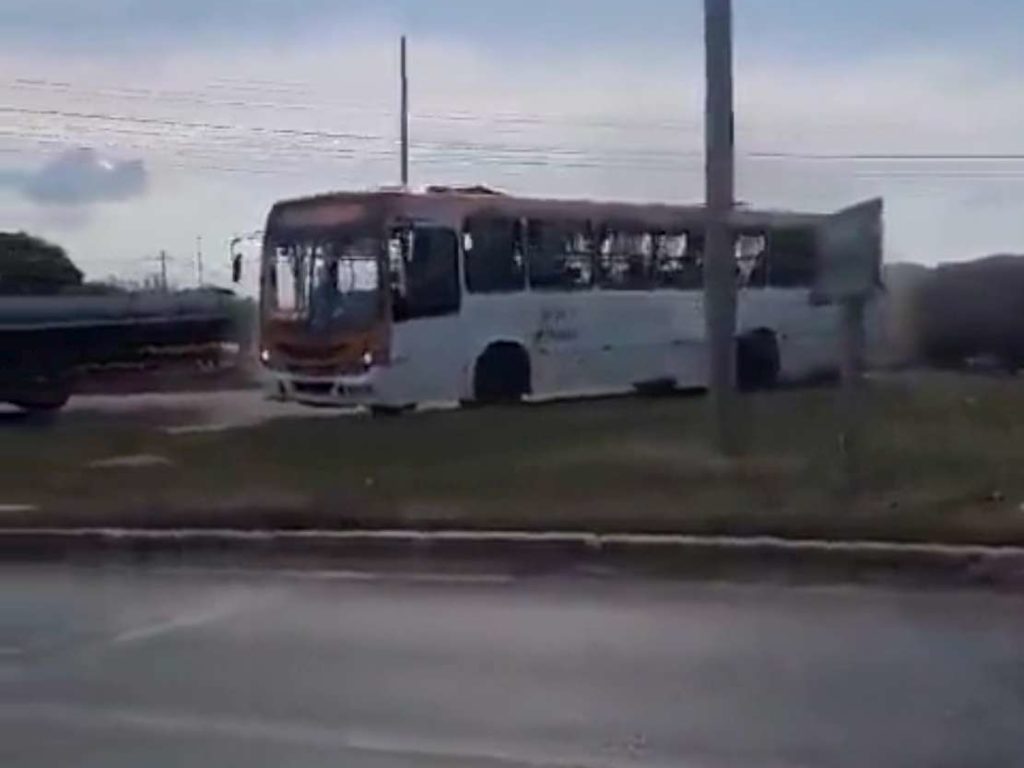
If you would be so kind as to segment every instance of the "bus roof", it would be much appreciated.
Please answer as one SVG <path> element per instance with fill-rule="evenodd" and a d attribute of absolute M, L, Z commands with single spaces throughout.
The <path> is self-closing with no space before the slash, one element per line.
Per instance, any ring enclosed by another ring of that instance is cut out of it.
<path fill-rule="evenodd" d="M 477 187 L 470 190 L 437 188 L 423 192 L 388 190 L 364 192 L 336 192 L 278 202 L 271 211 L 267 226 L 268 233 L 292 230 L 329 229 L 360 219 L 375 219 L 398 215 L 426 219 L 445 217 L 470 218 L 477 214 L 513 218 L 533 218 L 572 222 L 600 221 L 613 226 L 653 228 L 667 231 L 701 227 L 705 219 L 705 206 L 691 206 L 515 197 Z M 814 226 L 826 218 L 826 214 L 765 210 L 738 207 L 731 217 L 736 228 L 769 230 L 780 228 Z"/>

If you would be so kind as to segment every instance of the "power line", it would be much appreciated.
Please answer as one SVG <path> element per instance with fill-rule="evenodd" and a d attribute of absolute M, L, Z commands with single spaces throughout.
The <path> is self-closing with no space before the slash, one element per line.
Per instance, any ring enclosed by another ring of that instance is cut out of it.
<path fill-rule="evenodd" d="M 216 95 L 211 96 L 200 90 L 170 90 L 115 87 L 84 88 L 66 82 L 21 78 L 14 78 L 1 86 L 10 90 L 33 91 L 46 90 L 57 91 L 62 98 L 71 95 L 139 101 L 165 102 L 248 109 L 277 109 L 325 112 L 335 107 L 339 111 L 376 116 L 383 120 L 393 116 L 393 110 L 384 104 L 369 110 L 365 104 L 322 99 L 316 103 L 303 103 L 275 101 L 253 101 L 245 99 L 229 99 Z M 549 112 L 502 112 L 485 114 L 463 110 L 410 112 L 411 119 L 435 122 L 480 122 L 519 125 L 540 126 L 557 124 L 598 128 L 638 130 L 663 130 L 678 131 L 684 129 L 700 130 L 700 120 L 671 120 L 663 118 L 617 118 L 605 116 Z"/>
<path fill-rule="evenodd" d="M 745 153 L 748 158 L 770 160 L 774 159 L 789 160 L 854 162 L 927 161 L 982 161 L 1017 162 L 1024 161 L 1024 153 L 925 153 L 903 152 L 867 153 L 817 153 L 774 151 L 756 151 Z"/>
<path fill-rule="evenodd" d="M 320 165 L 324 162 L 368 165 L 392 162 L 399 156 L 395 150 L 339 156 L 321 153 L 280 151 L 258 153 L 193 145 L 179 145 L 163 148 L 134 144 L 120 144 L 119 146 L 157 153 L 158 157 L 149 160 L 157 166 L 172 169 L 269 176 L 306 175 L 314 164 Z M 570 161 L 542 155 L 526 158 L 463 152 L 458 154 L 445 153 L 417 158 L 417 164 L 438 166 L 501 167 L 506 172 L 519 168 L 595 171 L 619 171 L 627 169 L 640 172 L 700 174 L 699 166 L 685 163 L 683 158 L 666 158 L 657 164 L 641 163 L 629 159 L 605 158 Z M 1005 172 L 1001 173 L 922 171 L 914 173 L 894 171 L 852 171 L 843 175 L 854 179 L 903 181 L 919 183 L 931 181 L 959 182 L 966 181 L 1024 181 L 1024 173 Z M 282 160 L 276 164 L 259 166 L 231 163 L 234 159 L 257 162 L 267 159 L 268 155 Z M 32 141 L 45 145 L 60 145 L 64 143 L 56 139 L 35 139 L 24 136 L 23 141 Z M 158 159 L 165 155 L 174 157 L 171 161 Z M 8 148 L 0 148 L 4 152 L 16 151 Z"/>
<path fill-rule="evenodd" d="M 0 113 L 18 114 L 47 117 L 59 117 L 71 119 L 99 120 L 134 124 L 161 125 L 172 127 L 181 127 L 220 131 L 240 130 L 238 126 L 221 123 L 187 121 L 162 118 L 73 111 L 54 109 L 38 109 L 18 107 L 0 106 Z M 379 140 L 382 136 L 292 128 L 274 128 L 263 126 L 246 126 L 244 130 L 271 135 L 295 136 L 356 141 Z"/>
<path fill-rule="evenodd" d="M 375 134 L 338 133 L 294 128 L 274 128 L 263 126 L 237 125 L 89 112 L 8 107 L 0 107 L 0 113 L 4 112 L 39 117 L 57 117 L 124 124 L 199 129 L 221 132 L 252 133 L 263 136 L 281 136 L 303 140 L 324 139 L 394 144 L 392 137 Z M 558 154 L 570 156 L 581 156 L 601 150 L 592 148 L 560 145 L 516 145 L 453 139 L 449 140 L 419 141 L 411 143 L 414 149 L 429 150 L 457 150 L 499 152 L 513 154 Z M 631 148 L 617 151 L 621 154 L 658 158 L 681 154 L 667 150 Z M 302 145 L 320 152 L 331 151 L 350 153 L 364 150 L 333 146 L 329 149 L 314 145 Z M 165 133 L 127 129 L 131 135 L 143 135 L 155 138 L 175 138 Z M 126 130 L 105 128 L 106 133 Z M 688 156 L 699 157 L 699 153 L 693 152 Z"/>
<path fill-rule="evenodd" d="M 374 134 L 220 123 L 94 112 L 0 106 L 0 113 L 15 114 L 38 117 L 55 117 L 138 125 L 153 125 L 171 128 L 184 128 L 308 139 L 324 139 L 365 143 L 391 141 L 390 137 Z M 743 153 L 746 158 L 756 160 L 816 161 L 829 162 L 890 162 L 894 161 L 931 162 L 1024 162 L 1024 153 L 963 153 L 875 152 L 867 153 L 847 152 L 825 153 L 754 150 Z M 541 146 L 521 146 L 457 140 L 415 142 L 412 147 L 420 149 L 455 149 L 491 151 L 524 154 L 543 154 L 585 155 L 593 149 L 553 145 Z M 700 157 L 698 152 L 681 152 L 668 150 L 634 149 L 619 150 L 624 154 L 642 157 Z M 341 152 L 355 152 L 355 149 L 341 148 Z M 159 138 L 162 134 L 147 134 Z"/>
<path fill-rule="evenodd" d="M 251 173 L 285 173 L 290 171 L 279 163 L 259 168 L 234 166 L 216 162 L 227 155 L 247 160 L 270 158 L 286 162 L 372 162 L 396 157 L 393 149 L 368 149 L 367 143 L 374 142 L 393 148 L 393 142 L 386 136 L 260 126 L 244 126 L 107 113 L 9 107 L 0 107 L 0 112 L 114 123 L 102 126 L 103 133 L 156 140 L 162 144 L 118 143 L 122 146 L 148 152 L 172 152 L 177 156 L 188 155 L 214 162 L 205 169 Z M 700 153 L 654 148 L 619 148 L 515 144 L 458 140 L 415 141 L 413 148 L 421 153 L 416 162 L 426 164 L 492 164 L 520 167 L 555 167 L 573 169 L 631 169 L 639 171 L 677 170 L 674 166 L 700 157 Z M 1013 163 L 1024 161 L 1024 153 L 815 153 L 758 150 L 743 154 L 745 160 L 776 162 L 890 163 L 895 162 L 998 162 Z M 954 180 L 1012 180 L 1019 177 L 1014 173 L 923 171 L 908 172 L 895 169 L 853 172 L 857 178 L 941 179 Z M 81 140 L 51 132 L 47 134 L 26 126 L 19 130 L 0 131 L 0 138 L 47 144 L 81 144 Z M 206 128 L 214 133 L 204 137 L 182 137 L 174 133 L 175 128 Z M 339 146 L 338 141 L 357 140 L 359 145 Z M 321 145 L 322 138 L 332 139 L 328 146 Z"/>

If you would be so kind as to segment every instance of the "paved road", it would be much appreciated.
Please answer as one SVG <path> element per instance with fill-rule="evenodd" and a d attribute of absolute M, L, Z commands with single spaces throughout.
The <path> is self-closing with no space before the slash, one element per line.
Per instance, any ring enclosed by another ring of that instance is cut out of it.
<path fill-rule="evenodd" d="M 312 418 L 338 416 L 343 410 L 317 409 L 295 403 L 282 403 L 269 400 L 261 389 L 203 392 L 151 393 L 123 395 L 86 395 L 73 397 L 66 408 L 67 413 L 86 413 L 119 416 L 134 414 L 189 413 L 189 418 L 175 420 L 174 428 L 180 431 L 198 431 L 236 428 L 256 425 L 279 418 Z"/>
<path fill-rule="evenodd" d="M 73 397 L 57 418 L 72 418 L 77 415 L 98 416 L 114 420 L 126 417 L 146 417 L 164 428 L 179 432 L 200 431 L 212 431 L 257 425 L 280 418 L 328 418 L 352 412 L 344 409 L 317 409 L 295 403 L 282 403 L 269 400 L 260 389 L 200 392 L 147 393 L 107 395 L 81 395 Z M 0 402 L 0 425 L 7 423 L 17 424 L 24 421 L 24 414 L 15 407 Z"/>
<path fill-rule="evenodd" d="M 644 583 L 600 580 L 376 579 L 357 574 L 231 574 L 190 571 L 61 570 L 6 566 L 0 572 L 0 765 L 61 767 L 266 766 L 1005 766 L 1024 763 L 1024 598 L 970 593 L 912 593 L 854 588 Z"/>

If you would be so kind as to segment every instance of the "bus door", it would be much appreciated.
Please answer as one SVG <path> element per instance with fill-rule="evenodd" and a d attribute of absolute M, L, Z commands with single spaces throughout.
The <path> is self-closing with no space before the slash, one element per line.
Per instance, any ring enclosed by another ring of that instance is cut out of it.
<path fill-rule="evenodd" d="M 393 320 L 392 345 L 392 381 L 386 389 L 391 393 L 390 399 L 404 401 L 400 404 L 450 400 L 458 394 L 462 351 L 459 316 L 461 301 L 458 238 L 454 228 L 439 224 L 419 222 L 402 224 L 391 229 L 388 246 L 390 302 Z"/>

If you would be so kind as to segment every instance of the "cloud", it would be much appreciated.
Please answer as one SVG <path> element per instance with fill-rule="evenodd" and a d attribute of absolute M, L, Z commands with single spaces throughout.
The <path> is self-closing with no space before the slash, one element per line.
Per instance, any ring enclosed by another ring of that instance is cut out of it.
<path fill-rule="evenodd" d="M 199 41 L 220 46 L 255 40 L 290 45 L 313 29 L 345 30 L 367 22 L 384 23 L 413 35 L 414 39 L 455 34 L 503 48 L 507 54 L 553 46 L 578 52 L 616 45 L 628 39 L 648 48 L 690 46 L 701 37 L 701 2 L 670 0 L 514 0 L 376 0 L 304 0 L 298 3 L 269 0 L 5 0 L 0 5 L 0 37 L 6 44 L 34 49 L 56 43 L 60 50 L 78 49 L 117 57 L 127 51 L 189 48 Z M 830 3 L 819 0 L 745 0 L 736 4 L 737 52 L 753 50 L 760 55 L 783 51 L 806 60 L 863 59 L 880 51 L 898 51 L 923 43 L 945 51 L 971 45 L 983 47 L 987 55 L 1019 55 L 1019 30 L 1024 20 L 1024 6 L 1017 0 L 868 0 L 860 3 Z"/>
<path fill-rule="evenodd" d="M 69 206 L 86 206 L 94 203 L 126 200 L 140 196 L 146 191 L 147 173 L 143 160 L 118 161 L 105 158 L 92 149 L 83 148 L 63 152 L 35 171 L 0 171 L 0 184 L 12 186 L 28 199 L 42 205 Z"/>

